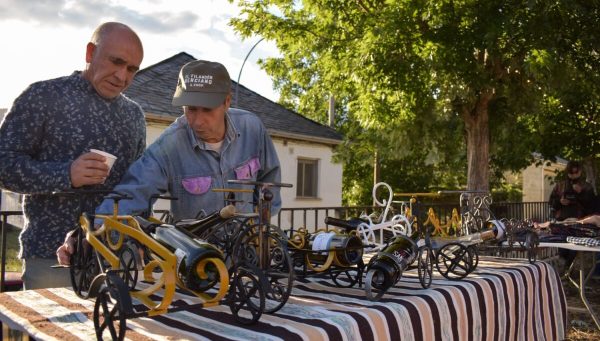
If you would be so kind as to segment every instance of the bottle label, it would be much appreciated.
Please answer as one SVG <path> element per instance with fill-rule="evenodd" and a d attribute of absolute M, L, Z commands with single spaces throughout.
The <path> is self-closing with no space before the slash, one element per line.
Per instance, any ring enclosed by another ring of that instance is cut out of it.
<path fill-rule="evenodd" d="M 182 250 L 178 248 L 179 249 L 176 249 L 174 253 L 177 259 L 176 266 L 177 271 L 180 268 L 181 264 L 181 263 L 186 256 L 186 255 L 185 251 Z"/>
<path fill-rule="evenodd" d="M 314 251 L 318 251 L 329 250 L 331 241 L 336 233 L 332 232 L 326 233 L 322 232 L 324 233 L 318 233 L 315 237 L 312 244 L 312 250 Z"/>
<path fill-rule="evenodd" d="M 393 253 L 393 254 L 396 258 L 397 261 L 400 265 L 402 262 L 402 260 L 406 260 L 411 259 L 411 253 L 404 249 L 399 249 L 401 250 L 395 250 Z"/>
<path fill-rule="evenodd" d="M 387 256 L 388 258 L 392 259 L 399 269 L 404 270 L 409 264 L 409 260 L 411 260 L 410 263 L 412 263 L 411 257 L 411 253 L 410 253 L 405 250 L 396 250 L 391 253 L 383 251 L 379 252 L 377 255 L 378 259 L 379 258 L 383 256 Z"/>

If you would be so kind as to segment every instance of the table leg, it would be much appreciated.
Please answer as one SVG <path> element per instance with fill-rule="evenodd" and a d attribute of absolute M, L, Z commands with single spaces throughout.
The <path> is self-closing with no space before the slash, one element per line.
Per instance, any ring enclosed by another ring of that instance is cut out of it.
<path fill-rule="evenodd" d="M 597 327 L 600 331 L 600 319 L 593 309 L 588 300 L 586 294 L 586 287 L 595 270 L 596 267 L 600 262 L 597 258 L 595 253 L 593 252 L 588 253 L 583 251 L 577 251 L 577 259 L 573 263 L 567 272 L 567 277 L 569 280 L 578 290 L 582 301 Z M 578 262 L 578 267 L 579 277 L 577 283 L 571 276 L 571 272 L 574 268 L 575 262 Z M 591 255 L 592 261 L 590 262 L 592 265 L 587 273 L 586 272 L 584 264 L 587 259 L 584 259 L 584 254 Z"/>
<path fill-rule="evenodd" d="M 1 329 L 0 336 L 2 341 L 28 341 L 32 340 L 27 333 L 9 328 L 7 324 L 3 323 L 0 323 L 1 327 Z"/>

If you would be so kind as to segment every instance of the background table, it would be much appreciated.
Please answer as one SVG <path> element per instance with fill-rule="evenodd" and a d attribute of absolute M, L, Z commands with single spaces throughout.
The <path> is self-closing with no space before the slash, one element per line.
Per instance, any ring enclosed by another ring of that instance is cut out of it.
<path fill-rule="evenodd" d="M 127 338 L 133 340 L 168 339 L 261 340 L 410 340 L 415 339 L 438 340 L 564 340 L 566 324 L 566 300 L 558 274 L 551 266 L 543 262 L 532 264 L 523 261 L 482 257 L 476 271 L 463 280 L 449 282 L 434 271 L 435 278 L 430 289 L 421 289 L 415 270 L 407 271 L 401 281 L 377 302 L 366 301 L 364 289 L 355 288 L 336 288 L 329 280 L 314 278 L 296 280 L 292 295 L 286 305 L 274 315 L 263 315 L 257 324 L 243 327 L 234 322 L 228 307 L 223 306 L 202 310 L 193 305 L 196 299 L 178 292 L 173 304 L 189 307 L 182 311 L 153 317 L 128 320 Z M 95 338 L 92 320 L 93 301 L 79 299 L 69 288 L 59 288 L 4 293 L 0 294 L 0 320 L 13 328 L 24 330 L 37 339 L 69 340 L 74 339 L 90 340 Z"/>
<path fill-rule="evenodd" d="M 539 247 L 554 247 L 571 250 L 577 252 L 575 259 L 571 265 L 564 274 L 561 274 L 571 282 L 578 291 L 581 299 L 599 331 L 600 329 L 600 318 L 588 301 L 586 293 L 588 289 L 588 284 L 597 267 L 600 263 L 600 247 L 594 247 L 578 245 L 570 243 L 552 243 L 542 242 Z"/>

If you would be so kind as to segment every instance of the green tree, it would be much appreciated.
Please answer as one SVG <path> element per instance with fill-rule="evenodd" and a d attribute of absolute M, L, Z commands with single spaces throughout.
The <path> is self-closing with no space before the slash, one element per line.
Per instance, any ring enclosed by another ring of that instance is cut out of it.
<path fill-rule="evenodd" d="M 297 111 L 323 121 L 324 106 L 330 93 L 338 100 L 336 107 L 341 114 L 337 121 L 338 128 L 348 134 L 348 146 L 340 155 L 352 153 L 345 161 L 346 172 L 354 172 L 349 182 L 358 182 L 361 175 L 348 164 L 354 158 L 361 157 L 363 167 L 372 162 L 375 150 L 389 169 L 397 162 L 412 162 L 414 170 L 440 168 L 456 181 L 457 161 L 467 159 L 467 189 L 489 190 L 490 179 L 507 169 L 517 170 L 531 162 L 531 148 L 536 137 L 529 133 L 532 121 L 522 118 L 537 112 L 545 89 L 538 82 L 535 64 L 538 55 L 557 48 L 553 39 L 547 36 L 557 33 L 562 1 L 392 0 L 367 0 L 345 1 L 309 0 L 300 1 L 264 0 L 239 3 L 243 16 L 232 20 L 232 25 L 244 36 L 260 35 L 276 42 L 283 56 L 265 60 L 264 67 L 274 78 L 283 104 L 292 106 Z M 444 184 L 443 177 L 437 177 L 438 184 Z"/>
<path fill-rule="evenodd" d="M 556 3 L 552 11 L 548 14 L 559 29 L 554 35 L 549 35 L 548 48 L 534 51 L 530 67 L 544 88 L 544 96 L 537 114 L 525 117 L 535 137 L 534 142 L 537 151 L 541 152 L 544 158 L 552 160 L 558 155 L 565 158 L 584 161 L 584 165 L 588 179 L 595 187 L 598 180 L 598 163 L 600 152 L 600 139 L 598 135 L 600 124 L 600 37 L 597 33 L 600 26 L 600 7 L 597 1 L 575 1 Z"/>

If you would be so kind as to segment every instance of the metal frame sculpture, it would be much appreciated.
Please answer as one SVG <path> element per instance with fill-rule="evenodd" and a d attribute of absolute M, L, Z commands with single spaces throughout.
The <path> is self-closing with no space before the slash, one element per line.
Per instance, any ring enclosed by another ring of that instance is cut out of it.
<path fill-rule="evenodd" d="M 386 244 L 384 248 L 371 258 L 366 268 L 365 291 L 366 297 L 372 301 L 378 301 L 386 292 L 400 281 L 403 272 L 411 266 L 416 260 L 419 282 L 423 288 L 427 288 L 431 285 L 433 272 L 432 254 L 432 250 L 430 246 L 426 244 L 417 231 L 411 236 L 399 235 Z"/>
<path fill-rule="evenodd" d="M 345 220 L 328 217 L 324 220 L 326 224 L 340 227 L 342 229 L 331 228 L 318 230 L 311 234 L 303 228 L 297 229 L 293 235 L 288 239 L 288 244 L 296 271 L 297 276 L 304 277 L 319 275 L 328 275 L 337 287 L 352 287 L 358 283 L 361 287 L 364 268 L 363 256 L 364 246 L 361 240 L 357 235 L 352 225 L 347 225 Z"/>
<path fill-rule="evenodd" d="M 376 247 L 368 251 L 379 250 L 385 246 L 388 239 L 401 235 L 412 235 L 412 230 L 411 223 L 405 215 L 401 214 L 397 214 L 388 219 L 391 209 L 392 201 L 394 194 L 391 187 L 386 182 L 380 182 L 374 185 L 372 192 L 374 202 L 377 206 L 385 208 L 376 220 L 373 216 L 363 214 L 360 218 L 366 221 L 358 225 L 356 229 L 359 236 L 365 245 L 373 245 Z M 379 200 L 377 191 L 381 187 L 385 188 L 388 193 L 387 199 Z"/>
<path fill-rule="evenodd" d="M 155 220 L 118 214 L 118 201 L 130 197 L 116 192 L 111 192 L 109 198 L 114 200 L 113 213 L 93 215 L 82 213 L 76 236 L 75 252 L 71 256 L 70 272 L 73 289 L 78 296 L 84 298 L 95 298 L 93 317 L 97 338 L 102 340 L 104 331 L 108 330 L 112 339 L 121 340 L 125 337 L 126 319 L 148 316 L 154 316 L 184 309 L 171 305 L 177 286 L 201 299 L 199 306 L 204 308 L 224 304 L 228 304 L 235 319 L 241 324 L 251 324 L 258 320 L 264 309 L 265 296 L 258 278 L 251 269 L 240 266 L 230 279 L 221 252 L 210 244 L 198 241 L 171 225 L 167 225 Z M 206 257 L 198 258 L 198 262 L 187 267 L 185 276 L 181 275 L 183 262 L 178 249 L 173 251 L 170 246 L 156 239 L 154 234 L 161 228 L 170 229 L 180 242 L 193 249 L 198 248 Z M 107 191 L 77 191 L 65 194 L 71 195 L 106 194 Z M 136 289 L 140 269 L 148 286 L 143 289 Z M 134 307 L 132 298 L 139 300 L 146 308 L 140 309 Z M 95 219 L 103 219 L 102 227 L 95 229 L 93 223 Z M 153 299 L 159 290 L 162 296 L 159 302 Z M 148 260 L 145 264 L 142 259 L 141 251 Z M 241 314 L 242 310 L 250 314 Z"/>
<path fill-rule="evenodd" d="M 271 202 L 274 196 L 269 187 L 293 187 L 289 183 L 275 183 L 246 180 L 228 180 L 228 184 L 235 184 L 245 186 L 251 186 L 257 202 L 254 203 L 258 214 L 247 219 L 233 247 L 233 261 L 253 266 L 265 275 L 261 277 L 261 283 L 265 292 L 265 313 L 274 313 L 283 307 L 291 294 L 294 280 L 293 264 L 287 247 L 286 236 L 280 228 L 270 223 L 271 217 Z M 227 190 L 236 191 L 231 189 Z"/>
<path fill-rule="evenodd" d="M 447 279 L 461 279 L 465 277 L 475 269 L 478 263 L 478 255 L 477 250 L 473 242 L 469 238 L 461 240 L 457 237 L 451 236 L 450 229 L 460 233 L 463 230 L 461 221 L 456 210 L 453 210 L 451 220 L 443 226 L 431 207 L 427 212 L 427 217 L 423 223 L 419 223 L 417 217 L 419 204 L 418 197 L 437 197 L 444 193 L 442 191 L 437 193 L 396 193 L 395 196 L 409 196 L 411 204 L 413 204 L 417 212 L 412 212 L 413 208 L 411 206 L 411 213 L 415 215 L 413 219 L 413 228 L 420 232 L 422 239 L 419 241 L 426 246 L 427 255 L 422 257 L 429 258 L 421 261 L 426 265 L 424 268 L 428 269 L 434 265 L 439 273 Z"/>

